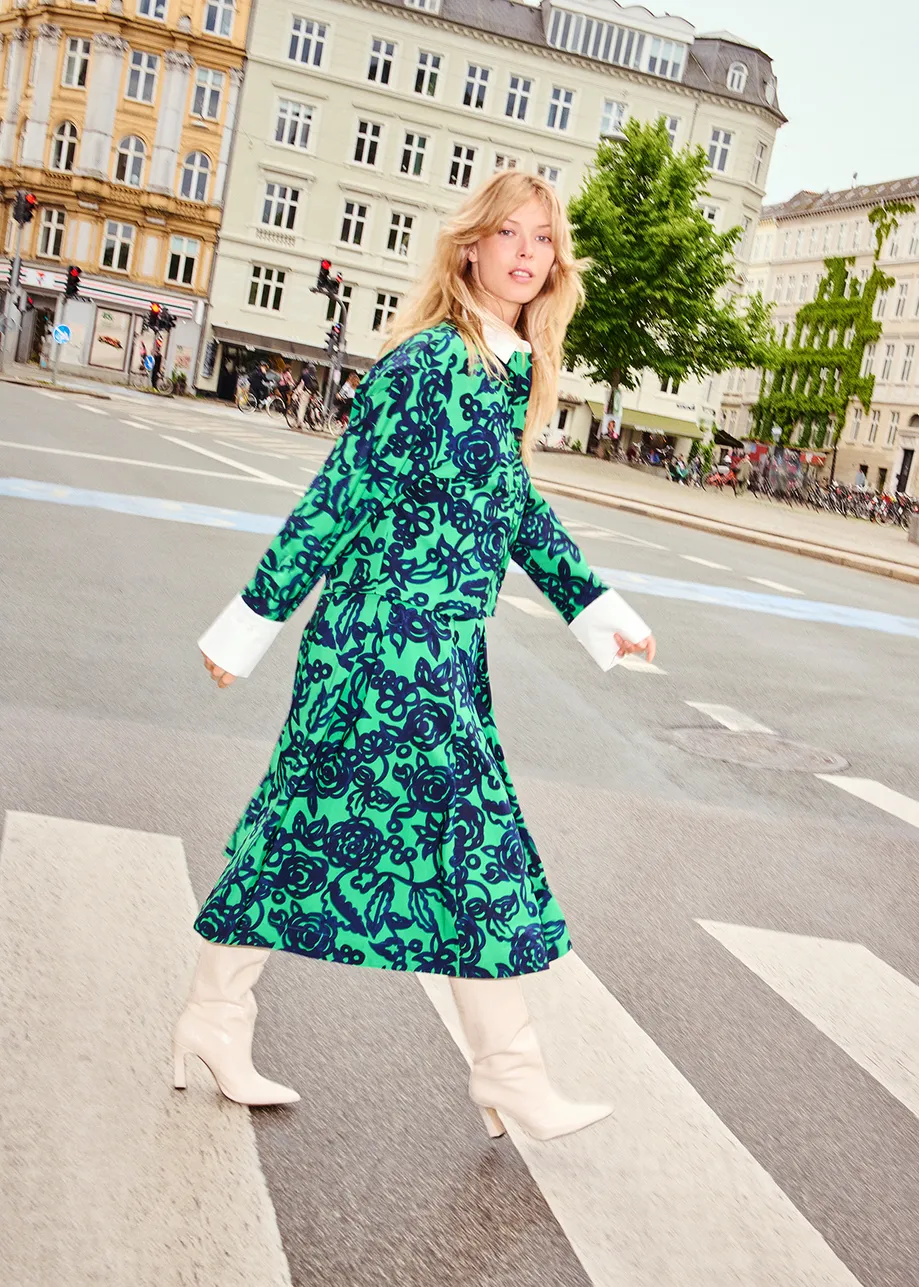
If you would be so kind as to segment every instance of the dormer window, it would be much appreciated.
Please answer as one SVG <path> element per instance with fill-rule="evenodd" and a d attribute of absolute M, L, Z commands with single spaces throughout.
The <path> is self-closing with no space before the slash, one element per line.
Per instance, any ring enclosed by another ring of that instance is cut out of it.
<path fill-rule="evenodd" d="M 740 62 L 734 62 L 730 67 L 728 71 L 727 82 L 727 87 L 731 90 L 738 93 L 742 93 L 746 86 L 749 74 L 747 66 Z"/>

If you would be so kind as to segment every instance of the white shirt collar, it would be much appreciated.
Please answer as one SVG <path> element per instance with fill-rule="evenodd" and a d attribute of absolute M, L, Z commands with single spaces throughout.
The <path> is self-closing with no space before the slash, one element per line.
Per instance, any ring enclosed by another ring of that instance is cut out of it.
<path fill-rule="evenodd" d="M 531 345 L 510 328 L 496 321 L 494 323 L 486 321 L 483 328 L 485 342 L 499 360 L 506 363 L 514 352 L 531 352 Z"/>

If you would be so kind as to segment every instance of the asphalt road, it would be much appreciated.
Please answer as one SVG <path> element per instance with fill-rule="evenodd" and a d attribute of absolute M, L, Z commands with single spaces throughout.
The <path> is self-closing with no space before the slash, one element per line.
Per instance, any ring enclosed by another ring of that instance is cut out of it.
<path fill-rule="evenodd" d="M 300 630 L 293 621 L 252 678 L 221 694 L 208 682 L 193 641 L 242 584 L 330 445 L 229 410 L 127 395 L 107 401 L 0 385 L 0 809 L 9 813 L 0 877 L 7 973 L 5 1022 L 16 1035 L 9 1074 L 22 1084 L 10 1163 L 33 1192 L 27 1255 L 0 1197 L 0 1253 L 18 1267 L 17 1287 L 134 1281 L 228 1287 L 244 1258 L 240 1245 L 264 1247 L 258 1286 L 587 1284 L 708 1287 L 859 1283 L 866 1287 L 916 1287 L 919 1258 L 919 955 L 915 872 L 919 851 L 919 592 L 912 586 L 559 497 L 555 505 L 586 552 L 652 624 L 659 641 L 658 669 L 598 671 L 523 575 L 509 575 L 488 639 L 498 719 L 522 801 L 575 939 L 577 954 L 529 989 L 552 1069 L 573 1094 L 610 1094 L 618 1109 L 608 1124 L 556 1145 L 487 1141 L 463 1097 L 463 1064 L 438 995 L 417 981 L 278 956 L 260 986 L 259 1056 L 268 1071 L 301 1088 L 300 1106 L 250 1115 L 217 1102 L 206 1077 L 142 1127 L 143 1081 L 130 1091 L 148 1041 L 156 1086 L 168 1086 L 168 1034 L 192 953 L 184 880 L 200 899 L 220 872 L 223 844 L 262 772 L 286 708 Z M 126 1177 L 111 1196 L 114 1221 L 133 1182 L 160 1200 L 91 1266 L 76 1237 L 117 1152 Z M 53 1184 L 62 1145 L 50 1126 L 74 1058 L 93 1066 L 92 1024 L 107 1059 L 59 1127 L 65 1141 L 97 1097 L 102 1130 L 88 1133 L 66 1193 Z M 124 980 L 149 981 L 169 956 L 183 962 L 140 1007 Z M 208 1193 L 208 1236 L 199 1247 L 185 1228 Z M 165 1148 L 167 1116 L 172 1150 L 197 1142 L 193 1173 Z M 190 1198 L 172 1196 L 178 1172 L 196 1175 Z M 118 1004 L 92 1006 L 118 976 Z M 164 881 L 141 892 L 160 861 Z"/>

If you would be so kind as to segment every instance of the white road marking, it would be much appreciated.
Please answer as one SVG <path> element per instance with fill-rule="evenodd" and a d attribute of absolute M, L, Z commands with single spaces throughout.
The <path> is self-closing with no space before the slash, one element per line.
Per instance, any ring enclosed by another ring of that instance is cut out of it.
<path fill-rule="evenodd" d="M 911 1112 L 919 1117 L 919 988 L 860 944 L 700 920 L 699 925 L 890 1092 Z"/>
<path fill-rule="evenodd" d="M 502 592 L 499 597 L 500 601 L 508 604 L 528 615 L 543 619 L 560 619 L 555 611 L 545 605 L 526 598 L 511 595 Z"/>
<path fill-rule="evenodd" d="M 667 551 L 669 547 L 613 529 L 577 519 L 569 519 L 559 515 L 565 527 L 575 533 L 598 536 L 608 539 L 616 539 L 620 542 L 657 550 Z"/>
<path fill-rule="evenodd" d="M 754 732 L 774 735 L 774 730 L 746 715 L 727 706 L 723 705 L 686 701 L 687 705 L 708 716 L 731 731 L 744 732 Z"/>
<path fill-rule="evenodd" d="M 4 1182 L 0 1188 L 0 1243 L 4 1280 L 19 1287 L 125 1287 L 160 1287 L 192 1283 L 236 1287 L 291 1287 L 291 1277 L 259 1160 L 249 1111 L 222 1099 L 202 1066 L 189 1060 L 190 1089 L 180 1093 L 170 1087 L 169 1035 L 192 975 L 195 947 L 191 924 L 195 908 L 182 843 L 172 837 L 20 813 L 8 813 L 0 853 L 0 1024 L 4 1057 Z"/>
<path fill-rule="evenodd" d="M 151 432 L 158 432 L 157 427 L 136 420 L 124 418 L 120 418 L 120 423 L 136 428 Z"/>
<path fill-rule="evenodd" d="M 236 474 L 133 459 L 75 450 L 12 442 L 0 440 L 0 448 L 21 449 L 34 452 L 78 458 L 186 474 L 216 478 L 239 482 L 243 481 L 277 486 L 282 485 L 301 494 L 299 490 L 290 483 L 272 480 L 270 476 L 263 478 L 245 479 Z"/>
<path fill-rule="evenodd" d="M 290 455 L 260 450 L 255 450 L 251 448 L 241 446 L 238 444 L 215 439 L 216 445 L 222 445 L 232 450 L 239 451 L 248 454 L 284 460 L 290 459 Z"/>
<path fill-rule="evenodd" d="M 39 394 L 48 398 L 56 400 L 64 400 L 65 395 L 47 390 L 38 390 Z"/>
<path fill-rule="evenodd" d="M 632 655 L 628 655 L 619 659 L 618 666 L 641 673 L 667 674 L 665 670 L 654 663 L 650 663 L 637 656 Z"/>
<path fill-rule="evenodd" d="M 534 1142 L 509 1123 L 511 1138 L 595 1287 L 778 1287 L 859 1287 L 856 1279 L 757 1161 L 734 1136 L 681 1073 L 581 961 L 569 954 L 545 973 L 525 982 L 527 998 L 556 1081 L 571 1097 L 589 1100 L 613 1099 L 614 1116 L 588 1130 L 546 1144 Z M 447 978 L 417 974 L 417 978 L 461 1051 L 468 1057 Z M 479 1122 L 477 1111 L 469 1108 L 470 1122 Z"/>
<path fill-rule="evenodd" d="M 821 780 L 831 784 L 885 811 L 893 816 L 914 826 L 919 828 L 919 801 L 897 792 L 877 781 L 853 778 L 839 775 L 815 775 Z"/>
<path fill-rule="evenodd" d="M 726 565 L 700 557 L 682 554 L 678 557 L 686 561 L 712 569 L 727 571 L 733 570 Z"/>
<path fill-rule="evenodd" d="M 745 577 L 748 581 L 779 592 L 794 595 L 800 595 L 804 592 L 771 580 L 757 577 Z"/>
<path fill-rule="evenodd" d="M 82 404 L 78 403 L 77 406 L 81 409 L 95 415 L 108 416 L 109 412 L 90 404 Z"/>
<path fill-rule="evenodd" d="M 280 478 L 254 467 L 213 452 L 198 445 L 185 442 L 163 433 L 163 439 L 232 467 L 267 482 L 286 487 L 299 493 L 299 489 L 289 480 Z"/>

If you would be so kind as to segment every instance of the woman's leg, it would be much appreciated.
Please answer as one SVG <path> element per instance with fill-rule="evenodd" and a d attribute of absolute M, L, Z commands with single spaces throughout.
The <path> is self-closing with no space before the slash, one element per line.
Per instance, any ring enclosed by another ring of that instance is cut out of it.
<path fill-rule="evenodd" d="M 520 979 L 453 979 L 451 984 L 459 1015 L 473 1058 L 469 1084 L 470 1099 L 480 1107 L 490 1136 L 497 1137 L 505 1132 L 499 1113 L 512 1118 L 532 1137 L 545 1140 L 577 1131 L 609 1116 L 613 1108 L 600 1104 L 577 1104 L 564 1099 L 550 1084 L 524 999 Z"/>
<path fill-rule="evenodd" d="M 219 945 L 201 939 L 202 947 L 188 1003 L 178 1022 L 174 1037 L 175 1086 L 185 1089 L 185 1061 L 189 1055 L 197 1056 L 207 1065 L 223 1094 L 238 1103 L 261 1106 L 296 1102 L 301 1098 L 295 1091 L 262 1077 L 253 1067 L 251 1051 L 257 1007 L 252 991 L 270 954 L 270 949 Z"/>

